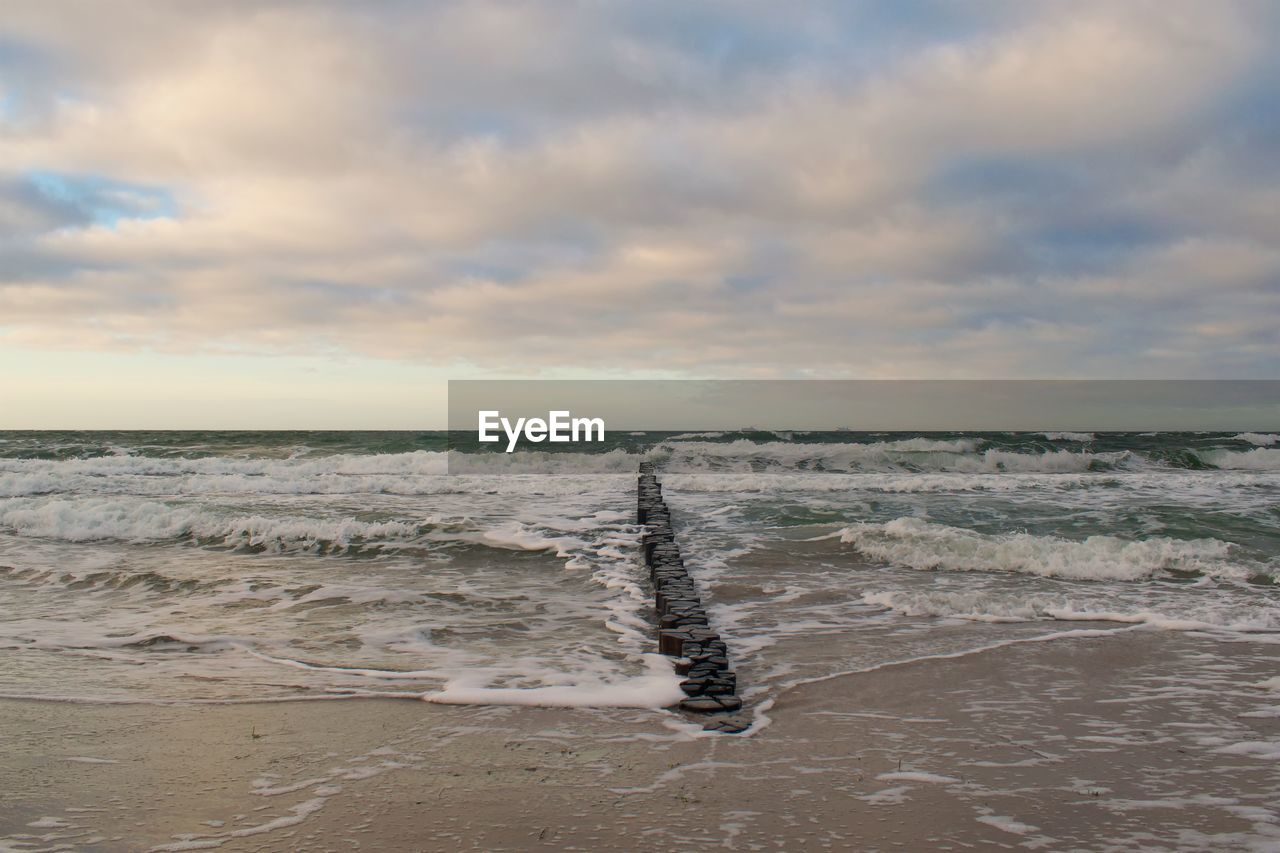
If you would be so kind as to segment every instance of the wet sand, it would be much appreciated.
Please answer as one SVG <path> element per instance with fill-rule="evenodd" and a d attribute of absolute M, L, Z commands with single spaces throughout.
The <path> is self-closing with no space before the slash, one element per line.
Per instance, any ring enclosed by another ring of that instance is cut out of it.
<path fill-rule="evenodd" d="M 685 717 L 655 712 L 447 706 L 402 700 L 353 700 L 214 706 L 87 705 L 0 700 L 0 850 L 101 849 L 343 850 L 354 849 L 863 849 L 1280 849 L 1280 696 L 1256 685 L 1280 672 L 1280 645 L 1226 642 L 1189 634 L 1141 630 L 1096 637 L 1021 643 L 954 658 L 925 660 L 795 686 L 777 693 L 751 736 L 693 736 Z"/>

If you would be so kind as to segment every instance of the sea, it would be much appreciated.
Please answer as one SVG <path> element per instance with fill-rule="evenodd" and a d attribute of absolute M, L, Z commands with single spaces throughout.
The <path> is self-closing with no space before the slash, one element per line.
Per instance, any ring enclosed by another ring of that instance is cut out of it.
<path fill-rule="evenodd" d="M 1280 639 L 1280 436 L 1274 433 L 1055 432 L 891 433 L 743 430 L 716 432 L 612 433 L 566 473 L 563 453 L 492 454 L 451 474 L 448 436 L 442 432 L 0 432 L 0 692 L 5 697 L 93 703 L 224 703 L 328 700 L 380 696 L 459 704 L 651 709 L 658 714 L 682 696 L 669 660 L 656 654 L 651 597 L 639 559 L 634 487 L 639 462 L 655 462 L 686 562 L 729 649 L 747 707 L 763 725 L 776 692 L 788 685 L 924 658 L 1089 630 L 1186 632 L 1221 643 L 1225 652 Z"/>

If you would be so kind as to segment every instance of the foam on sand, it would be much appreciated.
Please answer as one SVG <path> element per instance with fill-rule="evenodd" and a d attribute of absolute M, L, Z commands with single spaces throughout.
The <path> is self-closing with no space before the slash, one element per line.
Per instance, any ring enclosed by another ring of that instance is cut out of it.
<path fill-rule="evenodd" d="M 679 685 L 681 680 L 664 656 L 646 653 L 643 658 L 646 669 L 645 674 L 617 682 L 579 680 L 574 683 L 527 688 L 507 688 L 487 686 L 476 679 L 464 677 L 455 679 L 440 690 L 422 695 L 423 701 L 441 704 L 510 705 L 571 708 L 600 707 L 659 709 L 673 705 L 686 697 Z"/>
<path fill-rule="evenodd" d="M 1014 835 L 1022 835 L 1038 831 L 1038 827 L 1018 821 L 1008 816 L 994 815 L 983 815 L 974 819 L 978 821 Z"/>
<path fill-rule="evenodd" d="M 958 784 L 961 780 L 955 777 L 938 774 L 916 771 L 898 771 L 878 774 L 875 778 L 880 781 L 894 781 L 915 782 L 935 784 Z"/>
<path fill-rule="evenodd" d="M 151 851 L 160 852 L 215 849 L 230 840 L 255 836 L 273 832 L 280 829 L 297 826 L 324 807 L 328 800 L 328 796 L 312 797 L 289 808 L 289 814 L 263 823 L 240 828 L 214 836 L 189 835 L 177 841 L 152 847 Z"/>

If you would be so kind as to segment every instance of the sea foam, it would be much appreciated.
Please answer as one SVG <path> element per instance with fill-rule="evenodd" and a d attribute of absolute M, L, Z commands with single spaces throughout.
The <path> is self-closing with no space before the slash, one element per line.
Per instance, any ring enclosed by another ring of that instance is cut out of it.
<path fill-rule="evenodd" d="M 1023 533 L 985 534 L 905 516 L 886 523 L 857 523 L 832 534 L 872 559 L 922 570 L 1016 572 L 1051 577 L 1097 580 L 1135 580 L 1169 572 L 1186 572 L 1216 576 L 1247 577 L 1258 572 L 1235 561 L 1235 548 L 1229 543 L 1209 538 L 1186 540 L 1158 537 L 1134 541 L 1099 534 L 1080 541 Z"/>
<path fill-rule="evenodd" d="M 1115 596 L 1107 597 L 990 590 L 955 592 L 940 590 L 889 590 L 863 593 L 863 601 L 908 616 L 924 616 L 961 619 L 978 622 L 1003 623 L 1043 620 L 1076 621 L 1103 621 L 1146 625 L 1169 630 L 1224 630 L 1238 632 L 1266 632 L 1280 630 L 1280 612 L 1265 605 L 1243 605 L 1239 602 L 1211 595 L 1179 600 L 1168 599 L 1152 602 Z"/>

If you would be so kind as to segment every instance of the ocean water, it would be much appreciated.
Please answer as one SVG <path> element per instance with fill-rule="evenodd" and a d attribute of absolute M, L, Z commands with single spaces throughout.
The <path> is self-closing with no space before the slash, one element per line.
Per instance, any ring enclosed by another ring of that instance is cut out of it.
<path fill-rule="evenodd" d="M 668 660 L 655 654 L 649 596 L 638 560 L 634 497 L 636 465 L 656 461 L 686 559 L 731 650 L 748 705 L 766 720 L 772 696 L 784 685 L 906 660 L 1086 630 L 1186 631 L 1228 644 L 1274 643 L 1280 632 L 1280 442 L 1271 433 L 891 433 L 749 432 L 619 434 L 581 458 L 573 473 L 536 473 L 552 454 L 485 455 L 493 473 L 449 474 L 443 433 L 158 433 L 6 432 L 0 441 L 0 695 L 90 702 L 240 702 L 399 696 L 438 702 L 658 708 L 681 697 Z"/>

